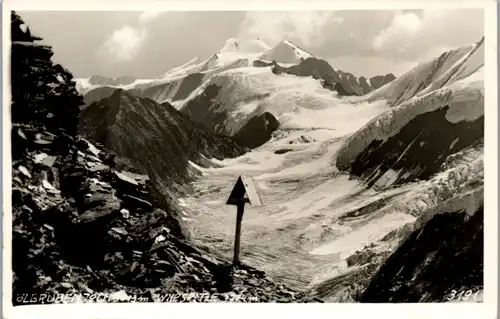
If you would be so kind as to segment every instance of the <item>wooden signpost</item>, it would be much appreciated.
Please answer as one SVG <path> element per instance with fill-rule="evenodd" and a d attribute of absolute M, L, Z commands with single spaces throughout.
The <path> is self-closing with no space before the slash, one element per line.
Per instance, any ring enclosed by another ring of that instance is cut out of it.
<path fill-rule="evenodd" d="M 262 204 L 256 188 L 252 179 L 251 176 L 241 175 L 236 182 L 226 204 L 229 205 L 233 205 L 237 206 L 236 229 L 235 234 L 234 253 L 233 264 L 238 266 L 239 262 L 240 241 L 241 231 L 241 227 L 245 204 L 248 203 L 254 206 L 262 206 Z"/>

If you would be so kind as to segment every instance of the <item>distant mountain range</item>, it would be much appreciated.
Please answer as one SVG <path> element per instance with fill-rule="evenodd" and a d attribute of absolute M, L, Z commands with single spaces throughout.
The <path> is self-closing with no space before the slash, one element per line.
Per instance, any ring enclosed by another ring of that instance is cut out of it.
<path fill-rule="evenodd" d="M 135 95 L 150 98 L 160 103 L 167 101 L 174 102 L 183 100 L 204 82 L 208 81 L 212 76 L 228 70 L 253 66 L 258 67 L 273 66 L 277 71 L 300 76 L 314 76 L 318 79 L 326 76 L 330 82 L 334 82 L 332 87 L 335 91 L 335 83 L 341 83 L 337 87 L 344 95 L 363 95 L 391 81 L 396 77 L 391 74 L 376 76 L 369 79 L 362 77 L 358 78 L 351 74 L 333 68 L 325 61 L 316 58 L 310 53 L 287 40 L 282 41 L 272 48 L 259 39 L 242 40 L 228 39 L 219 51 L 206 60 L 200 62 L 195 58 L 178 67 L 172 69 L 153 79 L 134 79 L 130 77 L 123 77 L 115 79 L 109 79 L 98 75 L 87 79 L 77 79 L 77 88 L 84 96 L 86 105 L 109 96 L 114 88 L 121 88 L 130 92 Z"/>

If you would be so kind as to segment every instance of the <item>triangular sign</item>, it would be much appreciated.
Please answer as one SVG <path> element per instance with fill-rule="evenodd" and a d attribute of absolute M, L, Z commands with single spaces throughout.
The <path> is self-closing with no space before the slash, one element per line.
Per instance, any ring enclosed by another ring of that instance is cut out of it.
<path fill-rule="evenodd" d="M 243 203 L 249 203 L 253 206 L 262 206 L 262 204 L 256 188 L 252 179 L 250 176 L 243 175 L 238 178 L 235 184 L 227 201 L 226 205 L 237 205 Z"/>

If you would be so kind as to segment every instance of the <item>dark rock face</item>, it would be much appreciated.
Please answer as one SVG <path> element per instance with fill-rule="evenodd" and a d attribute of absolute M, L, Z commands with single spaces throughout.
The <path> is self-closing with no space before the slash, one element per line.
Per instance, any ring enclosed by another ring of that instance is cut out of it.
<path fill-rule="evenodd" d="M 314 58 L 307 58 L 300 63 L 300 64 L 288 67 L 283 67 L 274 61 L 270 62 L 256 60 L 253 65 L 256 67 L 267 67 L 271 66 L 273 69 L 273 73 L 278 74 L 284 73 L 298 76 L 307 77 L 311 76 L 316 79 L 321 79 L 324 83 L 329 84 L 324 87 L 338 92 L 340 96 L 359 95 L 363 95 L 388 83 L 395 79 L 394 74 L 388 74 L 384 76 L 377 76 L 370 79 L 371 86 L 363 76 L 358 79 L 353 75 L 342 71 L 333 69 L 325 60 Z"/>
<path fill-rule="evenodd" d="M 191 119 L 204 125 L 216 133 L 224 133 L 225 129 L 222 125 L 217 125 L 224 123 L 227 117 L 224 107 L 215 101 L 222 87 L 212 84 L 206 87 L 202 94 L 197 96 L 181 109 L 181 112 L 190 117 Z M 211 112 L 211 109 L 217 109 L 219 112 Z"/>
<path fill-rule="evenodd" d="M 85 106 L 87 106 L 93 103 L 101 100 L 107 98 L 113 94 L 117 89 L 116 87 L 105 86 L 101 86 L 91 90 L 84 94 L 84 98 Z"/>
<path fill-rule="evenodd" d="M 256 67 L 266 67 L 276 65 L 276 61 L 268 62 L 260 60 L 256 60 L 253 62 L 253 66 Z"/>
<path fill-rule="evenodd" d="M 273 152 L 276 154 L 278 154 L 278 155 L 287 153 L 293 151 L 293 149 L 283 148 L 285 149 L 279 149 Z"/>
<path fill-rule="evenodd" d="M 234 139 L 240 144 L 253 148 L 259 147 L 271 139 L 273 132 L 277 130 L 280 124 L 278 120 L 269 112 L 265 112 L 259 116 L 256 116 L 252 118 L 234 135 Z"/>
<path fill-rule="evenodd" d="M 188 97 L 190 93 L 192 93 L 201 83 L 204 76 L 204 74 L 200 73 L 192 73 L 194 74 L 190 74 L 185 78 L 184 78 L 180 86 L 180 87 L 173 98 L 174 101 L 184 99 Z"/>
<path fill-rule="evenodd" d="M 101 142 L 108 148 L 116 152 L 119 157 L 130 159 L 139 170 L 150 175 L 157 175 L 164 185 L 183 185 L 188 179 L 188 161 L 197 162 L 201 154 L 209 158 L 214 157 L 220 159 L 242 155 L 246 151 L 229 137 L 211 133 L 203 126 L 192 121 L 187 115 L 183 114 L 167 103 L 159 104 L 149 99 L 135 97 L 122 90 L 118 90 L 110 98 L 102 100 L 89 106 L 82 113 L 80 119 L 80 132 L 92 140 Z"/>
<path fill-rule="evenodd" d="M 370 78 L 370 82 L 372 86 L 372 89 L 377 89 L 388 83 L 392 81 L 397 78 L 392 74 L 388 74 L 384 76 L 377 76 Z"/>
<path fill-rule="evenodd" d="M 448 156 L 473 144 L 484 136 L 484 115 L 473 121 L 466 121 L 455 123 L 450 122 L 446 119 L 447 107 L 416 116 L 397 133 L 385 141 L 375 140 L 361 153 L 357 157 L 351 167 L 350 173 L 366 180 L 369 186 L 373 185 L 389 170 L 396 171 L 398 176 L 392 185 L 397 185 L 417 179 L 428 179 L 433 175 L 438 172 L 442 164 Z"/>
<path fill-rule="evenodd" d="M 359 79 L 359 82 L 361 87 L 364 93 L 365 92 L 369 92 L 373 89 L 377 89 L 375 87 L 371 87 L 373 86 L 373 83 L 370 82 L 372 86 L 370 86 L 370 85 L 365 77 L 361 76 Z"/>
<path fill-rule="evenodd" d="M 483 274 L 483 210 L 482 208 L 469 219 L 466 214 L 461 212 L 440 214 L 436 215 L 419 229 L 415 230 L 399 248 L 385 261 L 371 281 L 370 284 L 361 296 L 359 301 L 371 303 L 386 302 L 439 302 L 461 298 L 465 299 L 465 296 L 458 296 L 453 290 L 457 292 L 470 290 L 473 294 L 483 287 L 484 283 Z M 469 296 L 472 301 L 474 296 Z"/>
<path fill-rule="evenodd" d="M 72 135 L 76 134 L 75 124 L 78 120 L 79 106 L 83 104 L 83 100 L 75 88 L 76 83 L 71 81 L 73 77 L 69 72 L 60 65 L 54 63 L 50 60 L 53 54 L 51 46 L 36 44 L 41 38 L 32 36 L 28 27 L 25 33 L 20 25 L 25 25 L 18 15 L 11 12 L 11 37 L 12 41 L 11 54 L 11 88 L 12 100 L 11 113 L 12 121 L 18 123 L 43 123 L 51 129 L 59 131 L 63 130 Z"/>
<path fill-rule="evenodd" d="M 340 77 L 336 76 L 337 74 L 334 70 L 326 61 L 314 58 L 309 58 L 296 65 L 286 68 L 277 66 L 281 73 L 285 73 L 300 76 L 312 76 L 315 78 L 319 78 L 332 77 L 334 81 L 339 81 Z"/>

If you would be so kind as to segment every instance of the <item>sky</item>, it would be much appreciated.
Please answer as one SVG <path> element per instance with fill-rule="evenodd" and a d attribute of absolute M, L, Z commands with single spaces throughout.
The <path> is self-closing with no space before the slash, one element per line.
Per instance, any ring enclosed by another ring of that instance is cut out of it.
<path fill-rule="evenodd" d="M 130 76 L 137 78 L 153 78 L 196 57 L 204 59 L 218 51 L 229 38 L 244 39 L 259 38 L 271 47 L 282 40 L 290 40 L 314 55 L 329 62 L 332 67 L 361 76 L 369 77 L 389 73 L 399 76 L 419 63 L 436 57 L 448 50 L 477 42 L 484 34 L 484 18 L 482 9 L 427 9 L 423 10 L 362 10 L 340 11 L 291 11 L 287 12 L 269 11 L 195 11 L 173 12 L 102 11 L 17 11 L 33 33 L 44 38 L 43 42 L 52 46 L 54 51 L 53 61 L 64 66 L 78 79 L 97 75 L 109 77 Z"/>

